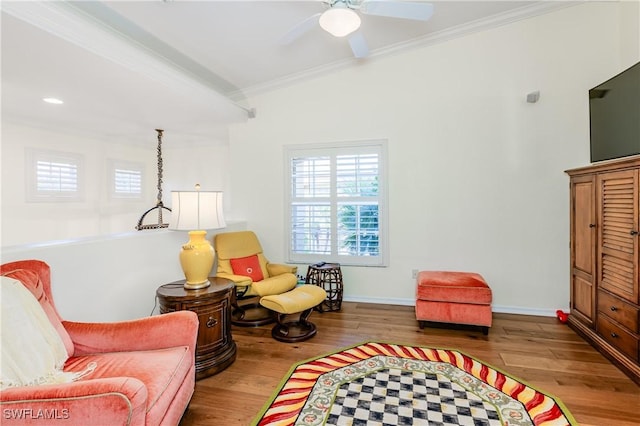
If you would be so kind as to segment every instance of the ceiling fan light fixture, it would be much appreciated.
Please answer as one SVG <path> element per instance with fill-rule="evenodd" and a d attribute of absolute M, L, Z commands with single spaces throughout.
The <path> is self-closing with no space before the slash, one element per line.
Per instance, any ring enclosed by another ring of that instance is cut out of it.
<path fill-rule="evenodd" d="M 336 4 L 335 6 L 327 10 L 320 16 L 319 21 L 320 26 L 326 31 L 336 37 L 343 37 L 348 35 L 355 31 L 360 27 L 361 19 L 355 11 L 347 7 Z"/>

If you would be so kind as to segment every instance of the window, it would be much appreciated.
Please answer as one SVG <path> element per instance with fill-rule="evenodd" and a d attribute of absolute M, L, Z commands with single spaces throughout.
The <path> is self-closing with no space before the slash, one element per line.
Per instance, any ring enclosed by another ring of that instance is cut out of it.
<path fill-rule="evenodd" d="M 123 161 L 111 160 L 109 169 L 110 173 L 110 193 L 113 198 L 132 198 L 139 199 L 142 197 L 143 175 L 144 169 L 143 164 Z"/>
<path fill-rule="evenodd" d="M 292 146 L 286 148 L 287 172 L 287 207 L 288 253 L 290 262 L 313 263 L 321 260 L 353 265 L 386 266 L 386 228 L 386 180 L 385 175 L 386 141 L 368 141 L 335 145 Z"/>
<path fill-rule="evenodd" d="M 82 158 L 79 154 L 33 150 L 27 150 L 28 167 L 26 167 L 28 187 L 27 196 L 28 201 L 79 201 L 82 197 L 81 184 Z"/>

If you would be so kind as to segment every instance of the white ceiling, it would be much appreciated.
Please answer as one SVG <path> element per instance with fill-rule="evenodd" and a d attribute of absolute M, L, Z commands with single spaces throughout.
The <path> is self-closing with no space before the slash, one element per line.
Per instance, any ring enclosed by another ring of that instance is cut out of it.
<path fill-rule="evenodd" d="M 153 140 L 154 128 L 160 127 L 178 134 L 186 140 L 225 138 L 225 123 L 246 120 L 251 113 L 250 96 L 340 68 L 363 64 L 402 49 L 409 49 L 533 16 L 575 3 L 560 1 L 433 1 L 434 15 L 428 22 L 363 15 L 361 29 L 371 52 L 367 58 L 355 59 L 346 40 L 335 38 L 317 26 L 289 45 L 282 46 L 278 40 L 296 24 L 328 7 L 321 1 L 158 1 L 26 2 L 2 1 L 2 119 L 50 128 L 61 128 L 130 141 L 146 137 Z M 45 104 L 40 100 L 46 96 L 56 96 L 66 101 L 60 106 Z"/>

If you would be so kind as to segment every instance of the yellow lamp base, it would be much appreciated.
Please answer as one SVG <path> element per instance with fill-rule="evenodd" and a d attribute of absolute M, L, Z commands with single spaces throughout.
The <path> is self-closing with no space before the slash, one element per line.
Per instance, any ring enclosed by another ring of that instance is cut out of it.
<path fill-rule="evenodd" d="M 194 284 L 193 284 L 186 282 L 185 283 L 183 286 L 185 289 L 190 290 L 195 290 L 205 288 L 209 286 L 210 286 L 210 282 L 208 280 L 202 283 Z"/>
<path fill-rule="evenodd" d="M 179 258 L 186 280 L 183 288 L 191 290 L 205 288 L 210 285 L 208 278 L 214 263 L 214 250 L 210 243 L 206 238 L 206 231 L 189 231 L 189 242 L 183 245 Z"/>

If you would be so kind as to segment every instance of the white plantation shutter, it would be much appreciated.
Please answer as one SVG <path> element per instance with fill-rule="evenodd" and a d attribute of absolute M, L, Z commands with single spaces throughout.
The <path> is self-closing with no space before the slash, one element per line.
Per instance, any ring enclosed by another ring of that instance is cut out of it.
<path fill-rule="evenodd" d="M 331 208 L 330 197 L 331 193 L 330 156 L 321 156 L 299 157 L 291 158 L 291 238 L 292 248 L 295 253 L 306 254 L 330 254 L 331 216 Z"/>
<path fill-rule="evenodd" d="M 115 169 L 114 174 L 114 192 L 117 194 L 139 194 L 141 191 L 141 172 L 132 170 L 120 169 Z"/>
<path fill-rule="evenodd" d="M 78 189 L 78 165 L 69 162 L 38 160 L 36 164 L 36 169 L 37 191 L 45 193 L 75 193 Z"/>
<path fill-rule="evenodd" d="M 386 217 L 382 214 L 386 211 L 385 190 L 386 183 L 383 175 L 386 151 L 386 141 L 373 141 L 332 145 L 296 146 L 287 148 L 287 163 L 289 167 L 287 195 L 287 206 L 290 213 L 287 217 L 287 228 L 289 232 L 288 247 L 289 262 L 313 262 L 320 260 L 338 262 L 345 264 L 381 266 L 386 265 Z"/>
<path fill-rule="evenodd" d="M 111 196 L 114 198 L 142 198 L 142 193 L 143 164 L 129 162 L 117 161 L 112 160 L 110 169 L 111 189 Z"/>
<path fill-rule="evenodd" d="M 336 160 L 338 208 L 338 227 L 339 255 L 371 255 L 375 256 L 379 254 L 378 202 L 378 196 L 379 154 L 361 154 L 359 155 L 338 155 Z"/>
<path fill-rule="evenodd" d="M 81 179 L 82 157 L 76 154 L 35 150 L 27 150 L 27 165 L 25 169 L 27 173 L 27 201 L 77 201 L 81 199 L 82 193 L 82 183 Z"/>

